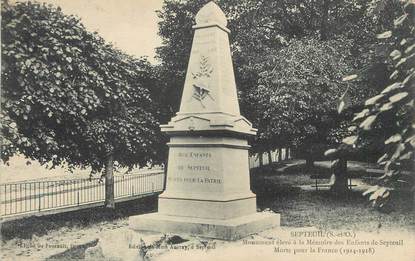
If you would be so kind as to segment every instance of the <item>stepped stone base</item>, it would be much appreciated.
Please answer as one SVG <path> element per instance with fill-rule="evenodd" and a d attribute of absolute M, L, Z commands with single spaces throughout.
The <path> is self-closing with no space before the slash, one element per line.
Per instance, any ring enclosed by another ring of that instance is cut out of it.
<path fill-rule="evenodd" d="M 266 230 L 280 225 L 280 214 L 259 212 L 252 214 L 235 218 L 222 220 L 220 219 L 209 219 L 178 216 L 172 216 L 156 213 L 135 216 L 129 217 L 129 225 L 131 229 L 135 230 L 161 232 L 162 233 L 169 233 L 182 234 L 227 240 L 236 240 L 244 237 L 248 235 Z"/>

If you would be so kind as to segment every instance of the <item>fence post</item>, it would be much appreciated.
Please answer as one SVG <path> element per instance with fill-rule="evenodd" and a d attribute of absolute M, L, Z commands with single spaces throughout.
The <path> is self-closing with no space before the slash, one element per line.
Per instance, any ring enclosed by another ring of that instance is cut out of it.
<path fill-rule="evenodd" d="M 38 201 L 39 205 L 39 213 L 41 210 L 41 195 L 39 195 L 39 201 L 38 199 L 39 203 Z"/>
<path fill-rule="evenodd" d="M 132 185 L 132 196 L 134 196 L 134 185 Z"/>
<path fill-rule="evenodd" d="M 79 189 L 77 192 L 77 204 L 79 207 Z"/>

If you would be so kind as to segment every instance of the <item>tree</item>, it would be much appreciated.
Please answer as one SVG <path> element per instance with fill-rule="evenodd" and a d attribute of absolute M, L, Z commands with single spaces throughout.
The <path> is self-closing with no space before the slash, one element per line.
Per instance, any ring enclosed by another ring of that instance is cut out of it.
<path fill-rule="evenodd" d="M 347 88 L 353 106 L 356 106 L 366 98 L 375 93 L 385 71 L 385 64 L 379 62 L 380 51 L 374 50 L 377 40 L 371 37 L 379 28 L 391 22 L 367 11 L 369 3 L 365 1 L 322 1 L 322 5 L 308 1 L 293 1 L 282 4 L 269 2 L 259 7 L 251 9 L 241 15 L 247 22 L 247 28 L 252 28 L 248 34 L 242 33 L 236 34 L 244 51 L 236 52 L 237 59 L 242 65 L 237 66 L 237 71 L 245 84 L 256 88 L 242 88 L 242 109 L 247 117 L 252 120 L 259 130 L 253 149 L 264 150 L 288 143 L 298 148 L 296 154 L 305 155 L 310 166 L 313 160 L 310 156 L 322 157 L 325 149 L 328 145 L 338 142 L 339 138 L 333 139 L 333 136 L 339 136 L 346 131 L 341 127 L 348 115 L 336 115 L 336 101 Z M 342 71 L 364 70 L 362 77 L 347 86 L 341 82 Z M 306 106 L 308 100 L 315 100 L 312 105 Z M 387 13 L 386 17 L 397 8 L 391 8 Z M 285 5 L 286 10 L 280 10 Z M 257 39 L 251 40 L 251 35 Z M 294 89 L 291 85 L 298 85 Z"/>
<path fill-rule="evenodd" d="M 245 102 L 253 108 L 247 116 L 254 120 L 253 124 L 260 129 L 254 147 L 258 151 L 268 151 L 280 146 L 310 147 L 314 144 L 326 144 L 329 130 L 338 124 L 335 111 L 338 103 L 338 98 L 346 88 L 345 84 L 341 82 L 341 77 L 345 72 L 349 72 L 353 69 L 343 52 L 339 50 L 349 50 L 349 42 L 345 39 L 334 40 L 322 42 L 315 37 L 308 37 L 300 40 L 294 39 L 287 43 L 287 47 L 272 52 L 255 65 L 260 72 L 257 88 L 250 89 L 247 93 Z M 308 155 L 312 154 L 310 150 L 306 150 Z M 359 91 L 353 88 L 354 93 Z"/>
<path fill-rule="evenodd" d="M 380 179 L 380 184 L 369 189 L 364 194 L 369 194 L 373 205 L 381 208 L 389 202 L 392 190 L 408 187 L 414 193 L 415 187 L 413 167 L 415 142 L 415 127 L 414 123 L 415 115 L 414 103 L 415 71 L 415 27 L 414 22 L 415 4 L 411 1 L 405 1 L 402 5 L 401 12 L 394 21 L 394 25 L 392 29 L 378 35 L 378 39 L 388 39 L 391 44 L 390 53 L 388 58 L 392 69 L 387 86 L 378 94 L 366 101 L 363 109 L 353 117 L 354 129 L 354 134 L 344 139 L 343 145 L 338 148 L 327 153 L 336 156 L 346 153 L 351 148 L 360 149 L 367 138 L 379 132 L 387 133 L 382 140 L 385 144 L 384 155 L 378 159 L 378 163 L 384 166 L 384 174 Z"/>
<path fill-rule="evenodd" d="M 94 174 L 105 169 L 107 197 L 106 204 L 109 208 L 114 206 L 112 187 L 112 166 L 128 167 L 160 160 L 156 150 L 160 147 L 159 140 L 158 122 L 154 116 L 158 113 L 157 108 L 153 106 L 148 88 L 149 78 L 147 72 L 150 66 L 146 60 L 133 58 L 114 48 L 95 33 L 87 32 L 78 18 L 62 14 L 60 8 L 27 2 L 2 8 L 2 82 L 3 86 L 1 99 L 2 143 L 1 158 L 6 162 L 13 154 L 20 153 L 43 164 L 49 164 L 53 167 L 66 163 L 70 169 L 91 167 Z"/>
<path fill-rule="evenodd" d="M 228 16 L 228 26 L 231 31 L 231 47 L 242 113 L 259 128 L 257 137 L 253 142 L 254 152 L 262 152 L 282 146 L 295 145 L 307 155 L 316 154 L 316 149 L 322 155 L 327 145 L 331 142 L 327 137 L 327 133 L 342 132 L 339 125 L 346 120 L 336 114 L 336 101 L 346 89 L 347 85 L 341 82 L 342 73 L 365 69 L 365 76 L 350 84 L 351 98 L 356 104 L 373 94 L 377 90 L 378 81 L 385 72 L 385 64 L 378 62 L 378 52 L 365 52 L 375 46 L 377 40 L 372 37 L 378 29 L 391 22 L 389 18 L 396 8 L 386 8 L 383 16 L 374 15 L 375 11 L 369 12 L 370 2 L 362 0 L 343 0 L 311 1 L 307 0 L 285 1 L 260 1 L 245 0 L 241 1 L 216 1 Z M 159 33 L 164 43 L 157 51 L 161 64 L 161 77 L 166 84 L 158 91 L 171 94 L 169 117 L 177 110 L 191 46 L 194 16 L 207 1 L 172 1 L 166 0 L 160 13 Z M 325 98 L 318 100 L 320 94 Z M 312 148 L 311 152 L 303 148 Z M 299 57 L 293 61 L 291 57 Z"/>

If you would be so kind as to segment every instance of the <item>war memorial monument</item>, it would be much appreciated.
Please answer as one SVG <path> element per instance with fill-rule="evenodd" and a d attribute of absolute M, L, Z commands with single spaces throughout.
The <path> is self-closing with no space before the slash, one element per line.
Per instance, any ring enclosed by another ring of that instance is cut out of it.
<path fill-rule="evenodd" d="M 197 14 L 195 20 L 193 42 L 179 111 L 167 125 L 161 125 L 161 130 L 170 137 L 166 190 L 159 197 L 158 213 L 154 213 L 130 217 L 129 222 L 131 228 L 135 230 L 154 231 L 165 233 L 187 234 L 229 240 L 235 240 L 250 234 L 262 231 L 280 225 L 280 214 L 257 212 L 256 197 L 250 189 L 248 158 L 248 137 L 256 134 L 256 130 L 248 120 L 240 114 L 228 35 L 230 31 L 227 27 L 227 20 L 223 12 L 214 2 L 209 2 Z"/>

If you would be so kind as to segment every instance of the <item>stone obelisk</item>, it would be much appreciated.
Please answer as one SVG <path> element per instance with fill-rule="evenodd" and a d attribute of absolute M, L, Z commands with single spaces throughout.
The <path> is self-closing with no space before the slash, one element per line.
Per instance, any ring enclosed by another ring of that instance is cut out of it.
<path fill-rule="evenodd" d="M 256 213 L 256 197 L 250 189 L 248 158 L 248 148 L 247 137 L 257 133 L 250 122 L 240 114 L 228 36 L 227 20 L 221 9 L 213 2 L 209 2 L 197 14 L 193 42 L 179 111 L 167 125 L 161 125 L 161 130 L 170 137 L 166 190 L 159 197 L 159 212 L 130 217 L 130 228 L 137 230 L 146 230 L 170 233 L 187 234 L 232 240 L 279 225 L 279 214 L 267 213 Z"/>

